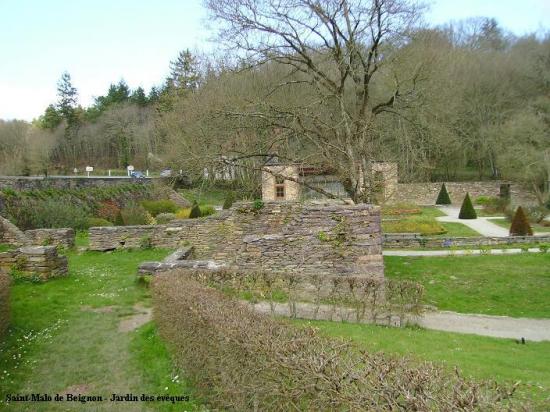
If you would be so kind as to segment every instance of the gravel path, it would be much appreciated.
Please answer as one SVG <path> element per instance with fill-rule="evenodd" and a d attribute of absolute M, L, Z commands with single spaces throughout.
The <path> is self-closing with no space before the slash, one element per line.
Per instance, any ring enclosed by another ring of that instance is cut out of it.
<path fill-rule="evenodd" d="M 512 248 L 508 249 L 489 249 L 485 250 L 475 249 L 453 250 L 383 250 L 383 256 L 430 256 L 434 257 L 441 256 L 465 256 L 486 254 L 497 255 L 505 255 L 525 253 L 520 248 Z M 539 248 L 529 248 L 528 253 L 539 253 L 541 252 Z"/>
<path fill-rule="evenodd" d="M 410 323 L 415 323 L 427 329 L 450 332 L 474 334 L 484 336 L 515 339 L 520 341 L 522 337 L 527 341 L 541 341 L 550 340 L 550 319 L 513 318 L 504 316 L 494 316 L 474 314 L 465 314 L 447 311 L 436 311 L 434 312 L 426 312 L 422 317 L 410 320 Z M 311 303 L 297 302 L 295 306 L 296 318 L 307 319 L 342 321 L 353 322 L 355 318 L 355 313 L 353 309 L 322 305 L 317 306 Z M 272 308 L 268 302 L 263 301 L 251 305 L 254 310 L 266 314 L 273 314 L 286 317 L 290 316 L 290 308 L 288 303 L 273 303 Z M 398 319 L 392 319 L 392 324 L 398 326 Z M 359 323 L 371 323 L 367 320 L 363 320 Z M 386 320 L 381 320 L 380 324 L 387 324 Z M 242 304 L 250 305 L 247 301 Z"/>
<path fill-rule="evenodd" d="M 437 312 L 427 312 L 418 322 L 418 324 L 428 329 L 453 332 L 474 334 L 493 337 L 506 338 L 510 338 L 519 340 L 523 337 L 528 341 L 537 341 L 550 340 L 550 319 L 513 318 L 504 316 L 493 316 L 474 314 L 463 314 L 454 312 L 442 311 Z"/>
<path fill-rule="evenodd" d="M 485 217 L 479 217 L 476 219 L 458 219 L 460 208 L 453 206 L 442 206 L 437 208 L 448 216 L 437 217 L 437 221 L 445 222 L 460 223 L 469 227 L 484 236 L 491 237 L 509 237 L 509 230 L 495 224 Z"/>

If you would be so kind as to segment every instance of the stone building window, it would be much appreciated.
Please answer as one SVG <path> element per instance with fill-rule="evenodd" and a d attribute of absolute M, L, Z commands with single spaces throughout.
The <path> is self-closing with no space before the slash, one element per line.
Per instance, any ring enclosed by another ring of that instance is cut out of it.
<path fill-rule="evenodd" d="M 278 199 L 284 199 L 285 197 L 285 189 L 284 178 L 280 177 L 281 176 L 276 176 L 275 179 L 275 197 Z"/>

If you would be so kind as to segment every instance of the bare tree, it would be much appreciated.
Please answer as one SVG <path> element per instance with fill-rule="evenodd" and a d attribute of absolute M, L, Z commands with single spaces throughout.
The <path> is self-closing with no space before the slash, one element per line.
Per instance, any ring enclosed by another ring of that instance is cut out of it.
<path fill-rule="evenodd" d="M 408 0 L 293 0 L 265 1 L 237 0 L 208 0 L 205 4 L 221 25 L 220 38 L 237 51 L 238 56 L 253 67 L 269 64 L 283 65 L 287 70 L 276 86 L 267 92 L 261 102 L 252 102 L 247 111 L 225 113 L 234 116 L 257 117 L 282 132 L 273 136 L 281 143 L 281 133 L 286 137 L 286 157 L 295 162 L 305 161 L 303 154 L 336 172 L 351 198 L 356 202 L 372 202 L 372 186 L 371 162 L 378 160 L 380 134 L 378 118 L 387 113 L 397 114 L 400 109 L 413 104 L 416 97 L 416 85 L 421 78 L 422 63 L 400 78 L 392 68 L 407 45 L 409 35 L 420 15 L 420 9 L 416 2 Z M 295 105 L 290 105 L 287 97 L 297 90 L 308 98 Z M 273 144 L 272 149 L 281 148 L 283 144 Z"/>

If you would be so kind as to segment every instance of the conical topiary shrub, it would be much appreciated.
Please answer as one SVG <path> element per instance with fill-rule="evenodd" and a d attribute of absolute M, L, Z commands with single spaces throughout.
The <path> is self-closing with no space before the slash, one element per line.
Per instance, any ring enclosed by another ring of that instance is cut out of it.
<path fill-rule="evenodd" d="M 232 206 L 235 200 L 235 196 L 233 192 L 229 192 L 226 198 L 225 199 L 223 206 L 223 209 L 230 209 Z"/>
<path fill-rule="evenodd" d="M 436 201 L 436 205 L 449 205 L 452 203 L 449 195 L 446 188 L 445 183 L 442 184 L 442 185 Z"/>
<path fill-rule="evenodd" d="M 519 206 L 516 211 L 513 217 L 511 226 L 509 232 L 510 236 L 529 236 L 533 235 L 533 231 L 530 224 L 528 219 L 521 206 Z"/>
<path fill-rule="evenodd" d="M 190 219 L 197 218 L 201 217 L 202 215 L 199 205 L 195 202 L 194 202 L 193 206 L 190 212 L 189 217 Z"/>
<path fill-rule="evenodd" d="M 477 215 L 474 208 L 470 198 L 469 193 L 467 193 L 462 204 L 459 215 L 459 219 L 476 219 Z"/>

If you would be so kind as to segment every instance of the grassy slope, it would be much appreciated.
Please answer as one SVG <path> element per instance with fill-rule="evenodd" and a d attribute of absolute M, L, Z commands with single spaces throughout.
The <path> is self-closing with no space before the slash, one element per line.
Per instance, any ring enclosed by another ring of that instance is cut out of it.
<path fill-rule="evenodd" d="M 535 233 L 546 233 L 544 234 L 550 233 L 550 227 L 534 223 L 530 223 L 532 228 Z M 511 225 L 510 221 L 506 219 L 492 219 L 491 222 L 509 230 Z"/>
<path fill-rule="evenodd" d="M 396 279 L 409 279 L 417 281 L 426 287 L 426 303 L 434 305 L 443 310 L 449 310 L 465 313 L 477 313 L 493 315 L 504 315 L 516 317 L 550 318 L 549 292 L 550 288 L 550 254 L 526 254 L 503 256 L 486 256 L 436 257 L 385 257 L 386 276 Z"/>
<path fill-rule="evenodd" d="M 169 252 L 161 250 L 105 253 L 89 252 L 79 254 L 69 253 L 71 273 L 69 277 L 52 280 L 44 284 L 18 283 L 14 285 L 12 295 L 12 326 L 14 331 L 0 347 L 0 371 L 6 370 L 1 387 L 0 399 L 5 399 L 5 393 L 59 393 L 75 385 L 86 385 L 90 394 L 99 394 L 109 397 L 111 393 L 138 393 L 182 395 L 190 392 L 183 382 L 176 381 L 168 354 L 151 324 L 129 333 L 118 332 L 118 325 L 122 317 L 135 313 L 133 306 L 137 303 L 148 306 L 149 291 L 135 283 L 135 275 L 138 263 L 147 260 L 160 260 Z M 192 409 L 197 405 L 193 402 L 174 405 L 161 403 L 147 404 L 148 408 L 154 410 L 171 410 Z M 88 307 L 97 308 L 113 306 L 112 311 L 105 313 L 96 313 L 82 308 Z M 113 405 L 108 403 L 88 405 L 95 410 L 112 410 Z M 35 410 L 52 410 L 52 404 L 33 404 L 29 404 Z M 40 331 L 36 338 L 27 339 L 32 331 Z M 69 409 L 80 409 L 80 404 L 68 405 Z M 145 408 L 146 404 L 140 404 L 140 408 Z"/>
<path fill-rule="evenodd" d="M 492 379 L 502 382 L 512 383 L 522 381 L 518 396 L 534 396 L 536 400 L 550 399 L 550 342 L 529 342 L 525 345 L 519 345 L 510 339 L 501 339 L 462 334 L 426 330 L 418 328 L 399 328 L 320 321 L 294 321 L 299 324 L 309 323 L 318 328 L 326 335 L 350 338 L 368 351 L 378 351 L 403 355 L 409 355 L 420 360 L 436 361 L 451 369 L 456 365 L 467 376 L 480 379 Z"/>

